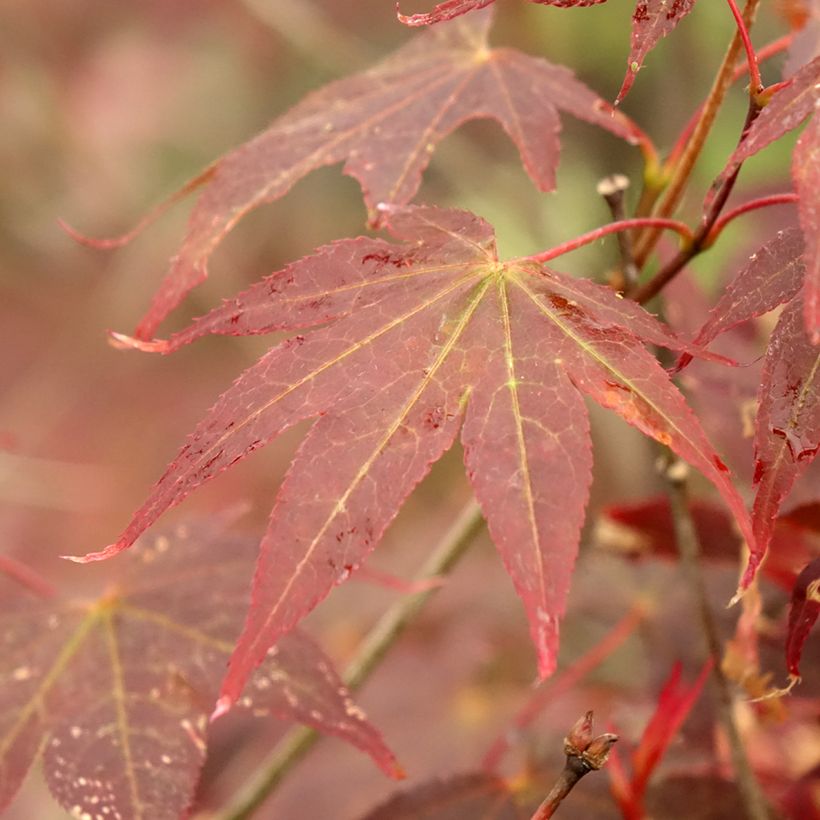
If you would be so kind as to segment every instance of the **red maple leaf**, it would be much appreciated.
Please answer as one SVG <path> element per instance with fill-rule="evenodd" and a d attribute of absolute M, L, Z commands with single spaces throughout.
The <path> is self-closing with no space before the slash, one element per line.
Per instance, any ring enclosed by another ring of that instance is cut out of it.
<path fill-rule="evenodd" d="M 344 161 L 344 172 L 360 182 L 372 222 L 379 219 L 378 203 L 406 203 L 412 199 L 438 142 L 465 122 L 477 118 L 496 118 L 518 147 L 525 168 L 540 190 L 553 190 L 559 157 L 560 109 L 634 143 L 637 131 L 633 123 L 574 77 L 570 70 L 508 48 L 490 49 L 486 42 L 493 15 L 490 10 L 427 31 L 367 71 L 335 82 L 309 95 L 254 139 L 222 157 L 170 200 L 202 188 L 189 220 L 185 238 L 135 335 L 149 339 L 165 316 L 207 275 L 208 258 L 234 225 L 252 209 L 283 196 L 298 180 L 319 167 Z M 115 244 L 133 237 L 134 232 L 119 240 L 107 241 L 82 240 L 92 244 Z M 163 211 L 162 205 L 142 226 Z"/>
<path fill-rule="evenodd" d="M 76 815 L 139 818 L 181 816 L 189 805 L 206 753 L 207 722 L 247 604 L 247 581 L 257 540 L 223 532 L 225 522 L 213 518 L 181 527 L 137 548 L 120 569 L 122 580 L 93 602 L 37 597 L 10 578 L 0 575 L 0 680 L 4 681 L 0 706 L 0 811 L 11 801 L 36 757 L 42 754 L 45 779 L 58 802 Z M 299 721 L 342 738 L 369 753 L 384 771 L 396 777 L 401 771 L 380 736 L 355 707 L 326 655 L 304 634 L 294 630 L 269 653 L 255 673 L 240 706 L 258 715 L 271 715 Z"/>
<path fill-rule="evenodd" d="M 686 345 L 638 305 L 601 286 L 568 277 L 531 260 L 499 261 L 491 226 L 471 213 L 427 207 L 392 209 L 389 226 L 402 245 L 364 238 L 338 242 L 283 270 L 219 308 L 167 342 L 131 342 L 132 346 L 169 351 L 205 332 L 241 334 L 327 323 L 306 336 L 298 335 L 273 348 L 235 382 L 201 422 L 117 543 L 84 560 L 105 558 L 124 549 L 161 514 L 202 484 L 301 420 L 320 417 L 306 437 L 281 488 L 263 544 L 254 582 L 253 603 L 222 694 L 232 702 L 264 652 L 353 571 L 376 545 L 406 497 L 453 442 L 461 428 L 468 474 L 496 545 L 527 610 L 543 676 L 554 668 L 558 636 L 591 478 L 591 453 L 584 393 L 673 450 L 712 480 L 751 541 L 746 510 L 724 467 L 663 367 L 643 348 L 643 341 L 686 350 Z"/>

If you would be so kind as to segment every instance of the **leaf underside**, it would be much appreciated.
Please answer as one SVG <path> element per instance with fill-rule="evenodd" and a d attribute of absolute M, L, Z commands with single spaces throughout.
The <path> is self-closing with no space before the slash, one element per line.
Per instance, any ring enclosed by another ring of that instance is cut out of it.
<path fill-rule="evenodd" d="M 218 160 L 195 183 L 202 189 L 193 209 L 182 244 L 149 309 L 136 330 L 136 337 L 149 339 L 165 316 L 207 275 L 208 258 L 234 225 L 252 209 L 282 197 L 298 180 L 319 167 L 344 161 L 344 172 L 360 182 L 372 223 L 380 219 L 379 203 L 408 203 L 419 188 L 421 176 L 439 142 L 463 123 L 474 118 L 495 118 L 518 147 L 525 169 L 541 191 L 553 190 L 559 153 L 560 109 L 634 143 L 635 128 L 629 120 L 574 77 L 570 70 L 511 49 L 490 49 L 486 43 L 493 15 L 489 9 L 424 32 L 367 71 L 335 82 L 313 93 L 272 123 L 269 129 Z"/>
<path fill-rule="evenodd" d="M 36 757 L 42 753 L 44 773 L 50 790 L 63 807 L 79 816 L 151 820 L 180 817 L 190 802 L 205 757 L 207 722 L 247 604 L 247 579 L 256 545 L 254 538 L 224 534 L 215 518 L 158 537 L 133 552 L 122 568 L 123 582 L 95 603 L 37 599 L 9 580 L 0 578 L 0 810 L 11 801 Z M 302 722 L 338 736 L 368 752 L 387 773 L 398 774 L 396 762 L 379 735 L 352 703 L 328 659 L 306 635 L 294 631 L 274 648 L 254 674 L 239 706 L 259 716 L 272 715 Z"/>
<path fill-rule="evenodd" d="M 205 482 L 301 420 L 319 417 L 303 442 L 279 492 L 257 566 L 250 612 L 222 693 L 226 703 L 236 701 L 248 676 L 267 649 L 355 569 L 375 546 L 407 496 L 461 432 L 468 474 L 501 556 L 527 611 L 543 677 L 554 669 L 560 617 L 563 613 L 591 476 L 591 454 L 584 394 L 612 409 L 637 428 L 669 446 L 713 481 L 750 539 L 747 513 L 724 468 L 668 374 L 642 345 L 643 341 L 691 351 L 641 307 L 585 280 L 572 279 L 528 260 L 499 262 L 492 228 L 472 213 L 409 206 L 390 212 L 390 229 L 403 245 L 363 238 L 336 243 L 261 282 L 167 342 L 132 342 L 135 347 L 170 350 L 205 332 L 246 333 L 327 323 L 306 336 L 298 335 L 277 346 L 240 377 L 207 414 L 116 544 L 84 560 L 105 558 L 124 549 L 161 514 Z"/>

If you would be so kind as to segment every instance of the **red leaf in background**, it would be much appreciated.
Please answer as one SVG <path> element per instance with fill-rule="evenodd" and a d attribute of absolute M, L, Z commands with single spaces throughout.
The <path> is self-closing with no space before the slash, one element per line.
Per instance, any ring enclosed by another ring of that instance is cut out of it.
<path fill-rule="evenodd" d="M 795 188 L 799 196 L 799 217 L 803 233 L 806 238 L 805 261 L 806 268 L 804 301 L 806 328 L 814 343 L 820 343 L 820 192 L 820 120 L 820 116 L 815 115 L 799 138 L 794 150 L 792 172 Z"/>
<path fill-rule="evenodd" d="M 345 315 L 306 336 L 297 336 L 275 347 L 237 380 L 205 417 L 116 544 L 84 560 L 102 559 L 128 547 L 158 516 L 199 486 L 299 421 L 320 416 L 304 440 L 279 493 L 257 566 L 250 612 L 225 685 L 226 704 L 237 699 L 247 677 L 268 648 L 353 571 L 376 545 L 408 494 L 454 441 L 461 425 L 467 471 L 497 547 L 527 610 L 542 677 L 554 669 L 559 619 L 563 613 L 590 483 L 591 453 L 584 393 L 671 448 L 713 482 L 751 540 L 747 512 L 724 467 L 663 367 L 643 348 L 642 341 L 688 349 L 644 309 L 591 282 L 571 278 L 526 259 L 500 263 L 489 224 L 465 211 L 410 207 L 390 211 L 390 228 L 403 245 L 361 238 L 332 246 L 299 263 L 305 276 L 275 275 L 267 288 L 271 316 L 286 316 L 290 305 L 314 304 L 317 316 Z M 200 327 L 228 328 L 238 304 L 257 305 L 263 287 L 216 311 L 219 320 L 202 319 Z M 237 315 L 234 332 L 270 325 L 263 309 L 247 324 Z M 349 265 L 335 263 L 356 253 L 365 273 L 350 277 Z M 295 323 L 306 324 L 303 313 L 296 310 Z"/>
<path fill-rule="evenodd" d="M 801 289 L 805 274 L 805 265 L 803 260 L 804 242 L 799 228 L 792 228 L 781 232 L 751 255 L 748 262 L 728 285 L 720 299 L 710 313 L 709 318 L 697 334 L 694 343 L 705 346 L 720 334 L 741 323 L 761 315 L 790 300 Z"/>
<path fill-rule="evenodd" d="M 794 678 L 800 678 L 799 666 L 805 642 L 820 612 L 820 556 L 805 566 L 795 581 L 791 596 L 786 643 L 786 658 L 788 671 Z"/>
<path fill-rule="evenodd" d="M 694 7 L 695 0 L 638 0 L 632 18 L 631 48 L 628 60 L 628 69 L 617 97 L 617 102 L 621 101 L 629 91 L 646 56 L 659 40 L 671 33 L 678 24 Z"/>
<path fill-rule="evenodd" d="M 820 98 L 820 57 L 817 57 L 796 73 L 785 87 L 777 91 L 752 124 L 741 142 L 730 158 L 722 176 L 728 176 L 741 163 L 801 124 L 808 116 L 814 112 Z"/>
<path fill-rule="evenodd" d="M 484 8 L 492 4 L 496 0 L 445 0 L 445 2 L 439 3 L 431 12 L 407 15 L 402 14 L 399 10 L 399 3 L 397 3 L 397 16 L 400 21 L 409 26 L 423 26 L 448 21 L 464 14 Z M 535 3 L 565 8 L 576 7 L 586 7 L 606 2 L 606 0 L 529 0 Z"/>
<path fill-rule="evenodd" d="M 665 495 L 643 501 L 629 504 L 610 505 L 602 508 L 596 530 L 596 542 L 602 549 L 639 557 L 646 555 L 678 559 L 673 523 L 669 501 Z M 801 567 L 818 551 L 804 530 L 811 529 L 816 520 L 812 517 L 808 523 L 799 517 L 803 508 L 798 508 L 794 513 L 779 519 L 774 530 L 769 555 L 761 571 L 766 577 L 786 590 L 790 590 Z M 739 552 L 738 538 L 732 519 L 722 507 L 701 498 L 689 502 L 704 560 L 737 564 Z"/>
<path fill-rule="evenodd" d="M 524 820 L 528 815 L 518 808 L 509 787 L 503 779 L 485 772 L 458 776 L 445 780 L 432 781 L 394 795 L 384 803 L 366 814 L 361 820 L 438 820 L 464 820 L 468 818 L 480 818 L 484 820 Z"/>
<path fill-rule="evenodd" d="M 610 782 L 613 795 L 621 807 L 625 817 L 640 817 L 645 815 L 641 809 L 649 779 L 696 702 L 711 671 L 713 663 L 710 658 L 704 665 L 696 680 L 689 686 L 680 684 L 682 668 L 680 663 L 676 663 L 660 694 L 655 712 L 646 727 L 632 757 L 632 777 L 626 778 L 617 748 L 613 750 L 612 757 L 616 764 L 610 766 Z"/>
<path fill-rule="evenodd" d="M 797 479 L 815 458 L 820 442 L 820 347 L 814 346 L 806 334 L 802 313 L 802 298 L 796 297 L 785 309 L 772 335 L 764 363 L 763 376 L 758 396 L 759 406 L 755 431 L 755 481 L 757 488 L 752 514 L 756 547 L 751 548 L 749 561 L 741 583 L 741 589 L 747 588 L 767 550 L 780 506 Z"/>
<path fill-rule="evenodd" d="M 8 805 L 41 750 L 45 776 L 52 793 L 62 806 L 78 815 L 132 818 L 178 818 L 189 804 L 205 757 L 207 721 L 247 603 L 247 577 L 253 562 L 256 539 L 223 533 L 219 519 L 210 519 L 159 537 L 135 550 L 121 567 L 121 581 L 95 602 L 37 598 L 0 575 L 0 809 Z M 341 738 L 367 752 L 387 774 L 398 775 L 397 763 L 379 735 L 354 705 L 328 659 L 306 635 L 294 631 L 272 650 L 253 676 L 241 706 L 259 714 L 294 719 Z"/>
<path fill-rule="evenodd" d="M 209 256 L 238 221 L 252 209 L 283 196 L 300 178 L 319 167 L 344 161 L 344 172 L 360 182 L 370 214 L 378 217 L 378 203 L 406 203 L 413 197 L 436 144 L 466 121 L 477 118 L 496 118 L 517 146 L 526 170 L 541 191 L 553 190 L 559 153 L 560 109 L 633 142 L 636 126 L 582 83 L 567 69 L 511 49 L 490 49 L 486 43 L 492 17 L 489 10 L 427 31 L 369 70 L 335 82 L 311 94 L 255 138 L 216 161 L 197 183 L 203 189 L 192 210 L 185 238 L 136 333 L 139 338 L 151 337 L 162 320 L 206 274 Z"/>

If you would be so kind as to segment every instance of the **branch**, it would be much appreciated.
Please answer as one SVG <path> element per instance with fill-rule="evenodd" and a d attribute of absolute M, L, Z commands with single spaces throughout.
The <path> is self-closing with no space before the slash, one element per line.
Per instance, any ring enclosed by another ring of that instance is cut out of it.
<path fill-rule="evenodd" d="M 549 793 L 533 815 L 531 820 L 546 820 L 552 817 L 558 807 L 580 780 L 589 772 L 600 770 L 605 763 L 611 749 L 618 739 L 617 735 L 608 732 L 592 739 L 592 724 L 593 712 L 589 711 L 578 721 L 564 740 L 564 751 L 566 755 L 565 766 Z"/>
<path fill-rule="evenodd" d="M 246 820 L 262 805 L 285 775 L 298 761 L 302 759 L 322 735 L 315 730 L 303 726 L 290 731 L 250 778 L 247 785 L 227 808 L 214 816 L 212 820 Z M 365 638 L 342 677 L 351 690 L 358 688 L 370 675 L 410 622 L 440 587 L 429 587 L 397 601 L 386 611 Z M 456 520 L 414 577 L 415 582 L 428 582 L 448 573 L 463 555 L 483 525 L 481 510 L 472 499 L 463 509 Z"/>
<path fill-rule="evenodd" d="M 717 709 L 718 718 L 728 740 L 737 786 L 749 820 L 769 820 L 770 816 L 766 801 L 751 767 L 734 717 L 732 692 L 722 669 L 722 648 L 708 595 L 700 562 L 700 544 L 688 503 L 687 483 L 688 469 L 682 461 L 675 460 L 664 471 L 671 508 L 675 537 L 683 571 L 691 591 L 696 600 L 703 632 L 707 642 L 708 651 L 713 661 L 712 673 L 716 686 L 718 698 Z"/>
<path fill-rule="evenodd" d="M 663 197 L 655 211 L 655 216 L 668 217 L 673 213 L 680 201 L 687 183 L 727 92 L 733 81 L 734 69 L 737 59 L 742 47 L 742 38 L 740 32 L 736 31 L 724 57 L 699 118 L 685 147 L 673 170 Z M 651 228 L 642 233 L 635 246 L 635 262 L 642 267 L 660 237 L 660 231 Z M 747 28 L 754 19 L 760 0 L 747 0 L 742 16 Z"/>

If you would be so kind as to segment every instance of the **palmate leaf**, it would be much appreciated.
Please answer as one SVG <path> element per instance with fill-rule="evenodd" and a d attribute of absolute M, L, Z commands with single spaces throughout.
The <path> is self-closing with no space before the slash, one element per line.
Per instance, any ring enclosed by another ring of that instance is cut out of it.
<path fill-rule="evenodd" d="M 527 611 L 542 676 L 554 669 L 558 635 L 590 483 L 591 455 L 584 393 L 672 449 L 711 479 L 750 539 L 747 513 L 724 467 L 666 372 L 644 348 L 642 341 L 686 349 L 685 345 L 638 305 L 619 298 L 610 289 L 564 276 L 530 260 L 499 262 L 491 226 L 468 212 L 409 206 L 389 213 L 389 226 L 402 245 L 364 238 L 337 243 L 265 280 L 170 341 L 133 346 L 169 350 L 204 332 L 244 333 L 330 322 L 306 336 L 295 336 L 271 350 L 237 380 L 201 422 L 117 543 L 82 560 L 105 558 L 124 549 L 161 514 L 203 483 L 302 419 L 320 417 L 301 446 L 278 495 L 256 571 L 251 609 L 224 688 L 225 704 L 236 700 L 251 670 L 273 644 L 355 569 L 375 546 L 406 497 L 462 430 L 467 470 L 495 542 Z"/>
<path fill-rule="evenodd" d="M 209 256 L 234 225 L 252 209 L 283 196 L 302 177 L 319 167 L 344 161 L 344 172 L 360 182 L 371 217 L 378 218 L 377 203 L 409 203 L 437 144 L 464 122 L 476 118 L 495 118 L 518 147 L 525 169 L 541 191 L 553 190 L 559 153 L 560 109 L 633 142 L 637 131 L 633 123 L 574 77 L 570 70 L 511 49 L 490 49 L 486 43 L 493 15 L 490 9 L 419 34 L 414 40 L 367 71 L 330 84 L 308 96 L 251 141 L 222 157 L 183 191 L 203 188 L 190 217 L 186 236 L 135 335 L 149 339 L 163 319 L 206 274 Z"/>
<path fill-rule="evenodd" d="M 180 817 L 190 802 L 205 757 L 207 722 L 247 604 L 247 579 L 253 563 L 256 539 L 222 532 L 216 517 L 178 529 L 136 549 L 121 568 L 123 580 L 94 603 L 37 598 L 0 575 L 0 810 L 10 802 L 35 758 L 42 752 L 45 777 L 56 800 L 77 816 L 156 820 Z M 353 704 L 325 654 L 305 635 L 295 630 L 275 647 L 255 673 L 241 706 L 260 716 L 270 714 L 302 722 L 338 736 L 368 752 L 387 773 L 398 775 L 397 763 L 379 735 Z"/>

